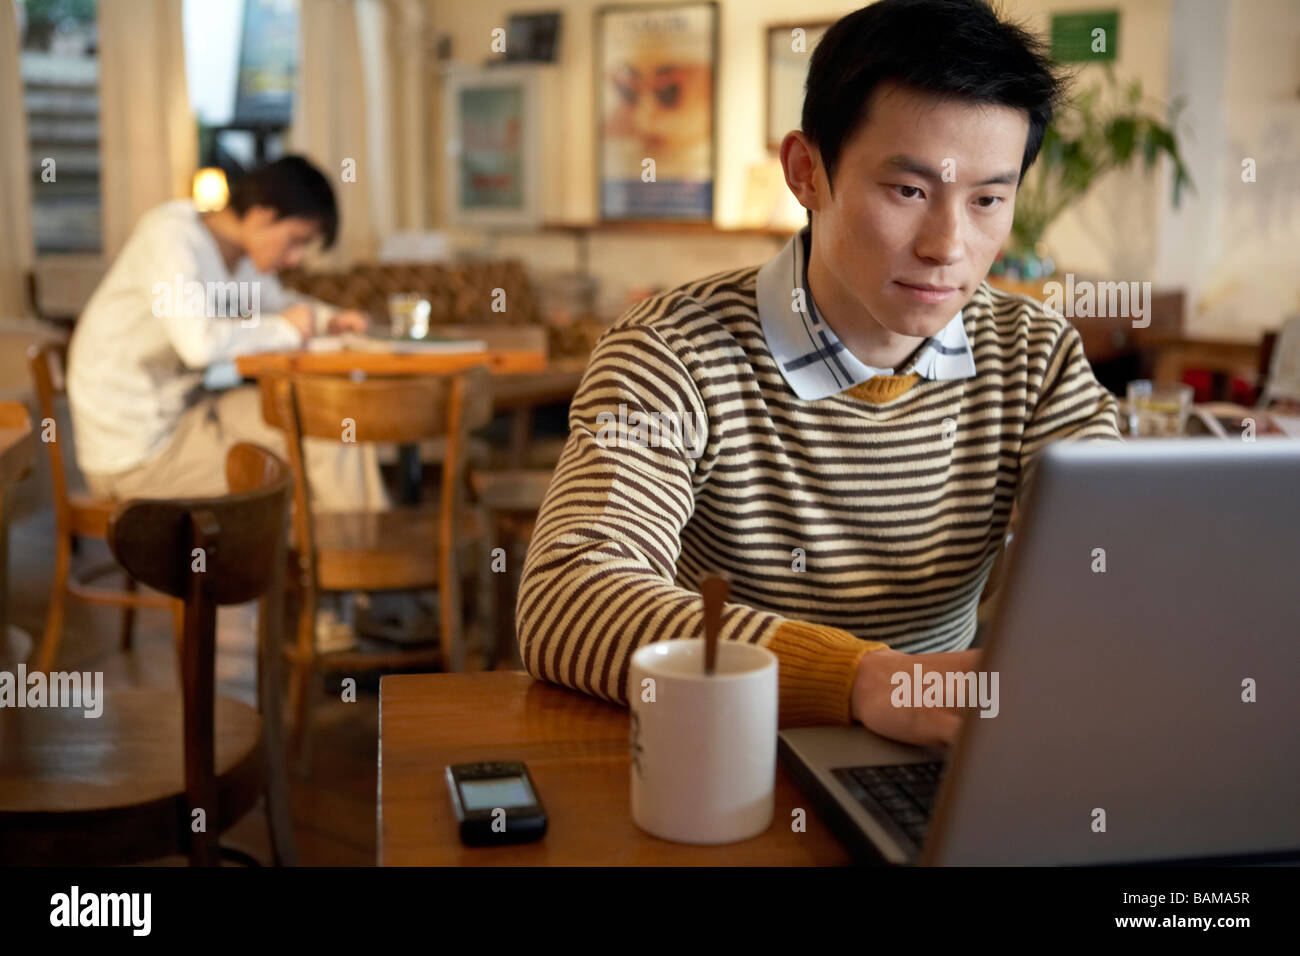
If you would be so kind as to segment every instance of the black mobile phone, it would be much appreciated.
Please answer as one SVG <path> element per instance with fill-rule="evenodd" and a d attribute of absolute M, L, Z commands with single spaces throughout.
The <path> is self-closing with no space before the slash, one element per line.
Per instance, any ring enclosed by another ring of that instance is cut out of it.
<path fill-rule="evenodd" d="M 454 810 L 458 820 L 461 839 L 466 846 L 485 846 L 524 843 L 540 839 L 546 833 L 547 817 L 525 763 L 517 761 L 503 761 L 449 765 L 446 769 L 446 777 Z"/>

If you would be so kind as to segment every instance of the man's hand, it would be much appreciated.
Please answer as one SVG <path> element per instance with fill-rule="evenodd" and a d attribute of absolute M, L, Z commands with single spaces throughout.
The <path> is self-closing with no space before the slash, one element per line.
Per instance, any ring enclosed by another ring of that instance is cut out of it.
<path fill-rule="evenodd" d="M 342 334 L 346 332 L 365 333 L 369 325 L 369 318 L 367 314 L 359 310 L 344 310 L 332 317 L 328 324 L 328 333 L 334 335 Z"/>
<path fill-rule="evenodd" d="M 314 314 L 312 309 L 308 304 L 299 303 L 287 307 L 281 313 L 281 317 L 287 321 L 297 329 L 304 340 L 310 338 L 314 330 Z"/>
<path fill-rule="evenodd" d="M 952 744 L 964 713 L 960 708 L 920 707 L 912 705 L 909 697 L 907 706 L 895 707 L 890 699 L 895 687 L 891 682 L 894 673 L 903 672 L 912 678 L 914 665 L 920 663 L 923 672 L 973 671 L 978 667 L 981 652 L 976 650 L 923 654 L 907 654 L 887 649 L 865 653 L 859 664 L 851 699 L 851 716 L 876 733 L 899 741 L 925 746 Z"/>

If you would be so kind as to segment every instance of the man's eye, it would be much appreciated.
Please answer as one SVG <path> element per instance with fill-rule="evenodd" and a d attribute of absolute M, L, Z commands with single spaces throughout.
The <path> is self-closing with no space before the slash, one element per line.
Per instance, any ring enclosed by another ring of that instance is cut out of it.
<path fill-rule="evenodd" d="M 905 185 L 899 185 L 892 187 L 899 191 L 899 194 L 905 198 L 916 198 L 921 194 L 921 190 L 917 187 Z M 910 195 L 905 192 L 909 190 L 916 195 Z"/>
<path fill-rule="evenodd" d="M 1005 201 L 1003 197 L 993 196 L 980 197 L 978 201 L 981 203 L 983 208 L 991 209 L 996 207 Z M 992 202 L 985 202 L 990 200 Z"/>

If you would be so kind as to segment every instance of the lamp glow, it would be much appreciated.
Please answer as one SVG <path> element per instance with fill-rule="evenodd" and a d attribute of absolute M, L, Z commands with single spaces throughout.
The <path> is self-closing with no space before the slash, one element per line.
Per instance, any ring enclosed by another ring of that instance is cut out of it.
<path fill-rule="evenodd" d="M 193 179 L 192 188 L 193 199 L 199 212 L 208 212 L 220 210 L 227 204 L 229 192 L 225 174 L 220 168 L 208 167 L 197 171 Z"/>

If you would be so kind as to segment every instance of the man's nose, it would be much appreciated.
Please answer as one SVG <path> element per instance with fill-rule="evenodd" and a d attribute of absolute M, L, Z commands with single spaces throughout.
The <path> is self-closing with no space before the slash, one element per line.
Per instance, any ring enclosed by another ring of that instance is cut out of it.
<path fill-rule="evenodd" d="M 947 264 L 957 261 L 962 254 L 961 219 L 960 212 L 949 204 L 935 204 L 925 218 L 915 246 L 918 257 L 942 264 Z"/>

